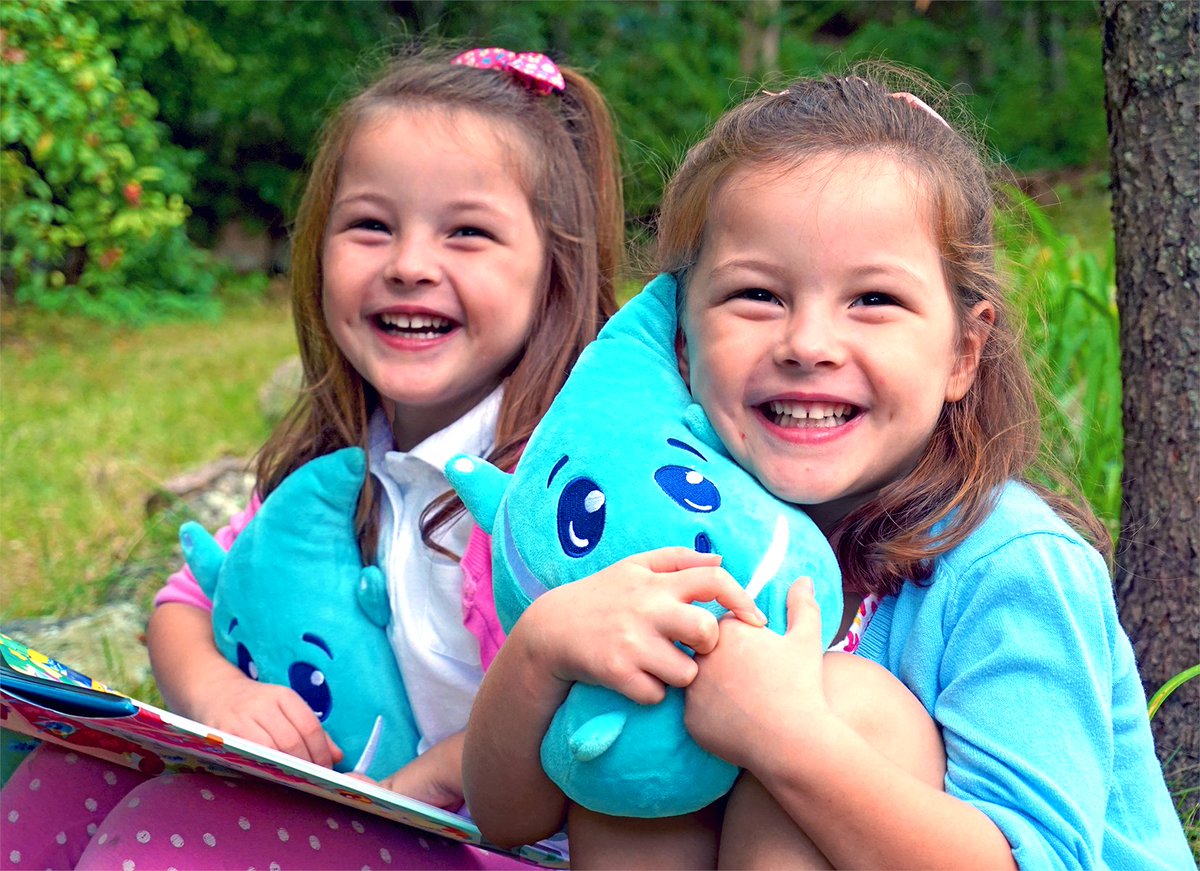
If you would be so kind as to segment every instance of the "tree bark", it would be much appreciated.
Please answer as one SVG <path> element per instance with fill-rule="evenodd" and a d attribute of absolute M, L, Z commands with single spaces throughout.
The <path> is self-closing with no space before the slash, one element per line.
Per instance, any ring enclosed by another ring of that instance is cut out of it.
<path fill-rule="evenodd" d="M 1196 52 L 1200 31 L 1197 1 L 1149 2 L 1100 1 L 1104 22 L 1104 58 L 1116 251 L 1117 300 L 1121 318 L 1124 435 L 1123 508 L 1115 581 L 1120 616 L 1137 652 L 1144 687 L 1149 695 L 1171 677 L 1200 661 L 1200 422 L 1200 232 L 1197 227 L 1200 181 L 1200 61 Z M 1200 679 L 1177 690 L 1158 712 L 1153 725 L 1159 755 L 1167 764 L 1167 779 L 1174 786 L 1200 786 Z"/>

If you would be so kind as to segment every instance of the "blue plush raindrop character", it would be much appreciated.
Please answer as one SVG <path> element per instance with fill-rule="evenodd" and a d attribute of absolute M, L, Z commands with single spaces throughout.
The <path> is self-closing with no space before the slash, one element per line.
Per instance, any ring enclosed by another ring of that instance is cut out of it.
<path fill-rule="evenodd" d="M 841 574 L 826 539 L 804 512 L 775 498 L 730 458 L 679 374 L 675 352 L 676 288 L 674 279 L 663 274 L 624 306 L 584 351 L 564 387 L 533 434 L 512 476 L 475 457 L 458 456 L 447 465 L 447 475 L 479 524 L 493 535 L 493 584 L 498 616 L 507 632 L 535 597 L 548 589 L 587 577 L 630 555 L 673 544 L 722 555 L 722 566 L 750 591 L 774 632 L 786 630 L 786 591 L 798 576 L 811 576 L 823 618 L 823 641 L 830 642 L 842 615 Z M 674 816 L 701 809 L 728 791 L 737 776 L 736 768 L 699 748 L 683 728 L 683 691 L 668 686 L 664 702 L 644 707 L 609 689 L 576 683 L 557 712 L 541 746 L 541 759 L 547 774 L 571 800 L 599 813 L 630 817 Z M 721 614 L 720 605 L 700 605 Z"/>
<path fill-rule="evenodd" d="M 293 688 L 308 704 L 346 756 L 336 768 L 382 779 L 416 757 L 418 734 L 395 657 L 385 632 L 391 614 L 384 575 L 376 566 L 362 566 L 353 520 L 366 469 L 366 456 L 360 448 L 348 448 L 312 460 L 288 476 L 272 493 L 226 553 L 201 525 L 189 521 L 179 531 L 186 560 L 205 593 L 213 600 L 213 630 L 218 650 L 252 679 Z"/>

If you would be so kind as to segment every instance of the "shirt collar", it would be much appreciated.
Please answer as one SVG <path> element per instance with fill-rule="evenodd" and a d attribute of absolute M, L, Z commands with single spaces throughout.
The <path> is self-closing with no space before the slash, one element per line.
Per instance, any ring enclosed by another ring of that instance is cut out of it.
<path fill-rule="evenodd" d="M 504 390 L 503 383 L 471 409 L 446 427 L 430 435 L 407 452 L 394 451 L 394 438 L 386 415 L 382 408 L 375 409 L 369 424 L 369 453 L 372 466 L 379 468 L 411 457 L 433 467 L 440 474 L 451 457 L 461 453 L 484 457 L 494 448 L 495 429 Z"/>

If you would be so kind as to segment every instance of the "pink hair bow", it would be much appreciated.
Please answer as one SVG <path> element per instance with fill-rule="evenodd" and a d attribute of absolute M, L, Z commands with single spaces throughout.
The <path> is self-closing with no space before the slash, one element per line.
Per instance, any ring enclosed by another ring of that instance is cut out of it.
<path fill-rule="evenodd" d="M 924 112 L 945 126 L 949 129 L 954 130 L 951 127 L 940 114 L 925 102 L 913 94 L 906 92 L 897 92 L 889 94 L 891 97 L 896 98 L 907 104 L 916 110 Z"/>
<path fill-rule="evenodd" d="M 508 72 L 522 84 L 542 95 L 548 95 L 555 91 L 561 92 L 565 90 L 565 80 L 557 65 L 545 55 L 537 52 L 517 53 L 498 47 L 472 49 L 453 58 L 453 64 Z"/>

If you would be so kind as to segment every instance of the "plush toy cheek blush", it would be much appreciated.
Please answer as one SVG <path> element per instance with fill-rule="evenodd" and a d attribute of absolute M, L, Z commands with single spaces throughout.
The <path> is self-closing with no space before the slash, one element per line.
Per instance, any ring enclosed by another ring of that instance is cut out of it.
<path fill-rule="evenodd" d="M 459 456 L 447 463 L 446 474 L 479 524 L 492 535 L 494 596 L 500 621 L 508 631 L 535 597 L 551 588 L 589 576 L 627 556 L 666 546 L 682 546 L 722 555 L 722 565 L 751 593 L 774 631 L 785 631 L 787 587 L 799 576 L 813 577 L 826 645 L 835 633 L 842 609 L 840 571 L 826 539 L 802 510 L 777 500 L 731 459 L 679 375 L 675 354 L 676 286 L 672 276 L 659 276 L 618 312 L 581 356 L 564 387 L 533 434 L 514 473 L 510 475 L 475 457 Z M 644 707 L 606 688 L 575 684 L 542 742 L 541 759 L 547 774 L 574 803 L 614 816 L 667 817 L 700 809 L 728 792 L 738 769 L 698 747 L 683 726 L 683 692 L 671 687 L 660 704 Z M 710 603 L 696 603 L 720 615 L 722 609 Z"/>

